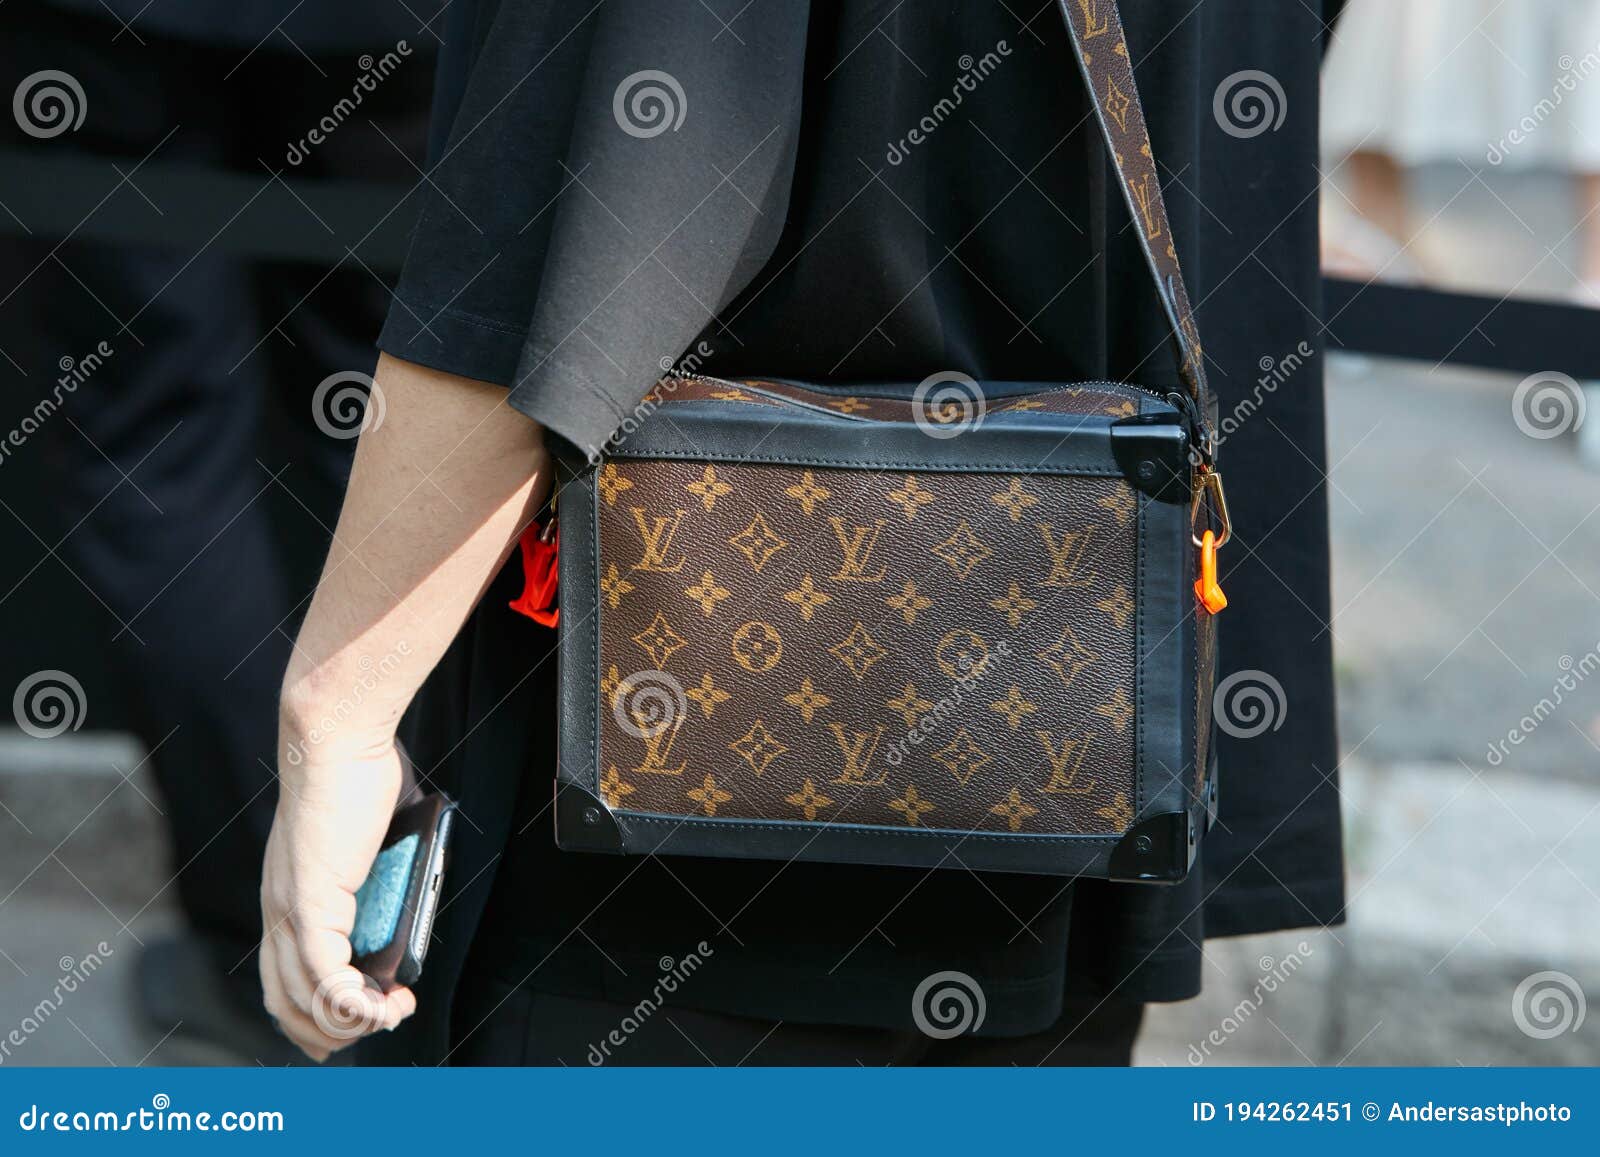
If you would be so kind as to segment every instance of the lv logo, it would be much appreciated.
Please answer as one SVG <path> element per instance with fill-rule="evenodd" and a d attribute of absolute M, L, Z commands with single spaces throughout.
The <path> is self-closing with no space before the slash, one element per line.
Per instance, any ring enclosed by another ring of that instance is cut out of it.
<path fill-rule="evenodd" d="M 874 732 L 856 731 L 847 734 L 844 724 L 833 722 L 828 724 L 843 757 L 844 763 L 840 776 L 832 782 L 839 784 L 858 787 L 879 786 L 885 782 L 887 769 L 872 772 L 873 757 L 885 730 L 885 725 L 879 724 Z"/>
<path fill-rule="evenodd" d="M 1053 524 L 1039 523 L 1038 527 L 1044 540 L 1051 562 L 1051 569 L 1046 578 L 1038 584 L 1043 587 L 1080 588 L 1092 586 L 1099 579 L 1096 572 L 1082 573 L 1082 568 L 1095 528 L 1089 525 L 1080 531 L 1064 531 L 1057 537 Z"/>
<path fill-rule="evenodd" d="M 686 513 L 684 509 L 678 509 L 670 516 L 649 516 L 643 507 L 632 507 L 631 512 L 643 544 L 643 553 L 640 561 L 631 569 L 662 574 L 675 574 L 683 570 L 688 556 L 680 554 L 675 564 L 668 561 L 675 536 Z"/>
<path fill-rule="evenodd" d="M 1146 173 L 1137 180 L 1129 178 L 1128 182 L 1130 190 L 1139 207 L 1144 221 L 1147 238 L 1152 241 L 1161 236 L 1161 228 L 1154 215 L 1152 206 L 1154 194 L 1151 188 L 1151 174 Z"/>
<path fill-rule="evenodd" d="M 1081 738 L 1065 737 L 1058 748 L 1054 745 L 1049 731 L 1039 730 L 1035 732 L 1044 747 L 1052 775 L 1042 791 L 1049 794 L 1086 795 L 1095 788 L 1097 781 L 1091 778 L 1084 784 L 1077 783 L 1077 778 L 1093 735 L 1087 735 Z"/>
<path fill-rule="evenodd" d="M 1078 6 L 1084 12 L 1085 29 L 1082 37 L 1086 40 L 1103 34 L 1108 30 L 1108 22 L 1106 17 L 1099 11 L 1098 0 L 1077 0 Z"/>
<path fill-rule="evenodd" d="M 831 576 L 835 581 L 866 583 L 882 582 L 887 568 L 882 566 L 874 572 L 869 571 L 876 544 L 885 525 L 885 519 L 876 519 L 872 525 L 850 525 L 849 529 L 839 516 L 830 516 L 830 521 L 842 552 L 843 560 L 838 571 Z"/>
<path fill-rule="evenodd" d="M 632 770 L 636 773 L 647 774 L 680 775 L 686 767 L 686 762 L 673 766 L 669 765 L 671 753 L 682 720 L 673 725 L 640 736 L 646 748 L 642 762 Z"/>

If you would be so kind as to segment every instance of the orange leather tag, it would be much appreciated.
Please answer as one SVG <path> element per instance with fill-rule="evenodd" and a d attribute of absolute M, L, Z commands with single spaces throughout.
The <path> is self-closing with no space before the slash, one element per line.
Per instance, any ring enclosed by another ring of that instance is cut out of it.
<path fill-rule="evenodd" d="M 1215 532 L 1208 529 L 1203 534 L 1199 554 L 1200 576 L 1194 584 L 1196 597 L 1209 613 L 1216 614 L 1227 606 L 1227 599 L 1217 581 L 1217 548 Z"/>

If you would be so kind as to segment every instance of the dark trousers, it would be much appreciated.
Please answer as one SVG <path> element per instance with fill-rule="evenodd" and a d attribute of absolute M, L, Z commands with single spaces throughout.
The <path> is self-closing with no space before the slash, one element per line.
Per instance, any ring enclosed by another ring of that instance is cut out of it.
<path fill-rule="evenodd" d="M 1144 1005 L 1076 979 L 1069 983 L 1062 1013 L 1048 1029 L 1021 1037 L 993 1038 L 964 1035 L 939 1040 L 920 1031 L 782 1022 L 666 1006 L 646 1011 L 621 1003 L 548 994 L 519 987 L 469 981 L 457 993 L 450 1063 L 458 1065 L 792 1066 L 903 1065 L 964 1066 L 1127 1066 L 1142 1019 Z"/>
<path fill-rule="evenodd" d="M 0 228 L 0 372 L 21 413 L 52 395 L 61 402 L 26 443 L 9 451 L 52 491 L 53 526 L 35 528 L 65 568 L 56 614 L 93 617 L 108 660 L 120 667 L 171 825 L 176 893 L 195 928 L 246 952 L 260 936 L 257 894 L 261 857 L 275 799 L 276 694 L 293 635 L 329 540 L 354 441 L 327 435 L 314 419 L 312 396 L 318 382 L 339 371 L 370 372 L 388 290 L 353 262 L 337 270 L 245 263 L 213 244 L 194 250 L 95 244 L 92 219 L 70 239 L 38 236 L 25 220 Z M 286 147 L 320 119 L 360 73 L 355 56 L 304 58 L 285 43 L 266 43 L 258 52 L 123 33 L 111 22 L 13 3 L 0 12 L 0 85 L 7 93 L 40 68 L 65 71 L 84 88 L 88 109 L 79 130 L 42 141 L 23 135 L 9 116 L 0 131 L 5 148 L 86 154 L 132 176 L 96 213 L 161 214 L 175 209 L 142 202 L 136 168 L 144 158 L 234 170 L 266 181 L 285 165 Z M 419 51 L 291 175 L 413 180 L 426 123 L 431 64 Z"/>

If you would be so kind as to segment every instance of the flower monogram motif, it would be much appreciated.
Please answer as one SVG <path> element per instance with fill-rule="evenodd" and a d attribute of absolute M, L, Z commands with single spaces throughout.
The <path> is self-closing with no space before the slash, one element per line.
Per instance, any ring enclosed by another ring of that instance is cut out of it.
<path fill-rule="evenodd" d="M 811 779 L 807 776 L 804 780 L 801 790 L 785 797 L 785 802 L 800 809 L 807 821 L 815 821 L 820 810 L 831 805 L 834 801 L 816 789 Z"/>
<path fill-rule="evenodd" d="M 610 609 L 617 609 L 623 596 L 636 589 L 635 585 L 622 576 L 615 563 L 609 564 L 605 575 L 600 584 L 600 590 Z"/>
<path fill-rule="evenodd" d="M 800 712 L 805 723 L 811 724 L 817 711 L 833 703 L 832 698 L 814 688 L 811 678 L 808 676 L 803 679 L 799 689 L 785 696 L 784 702 Z"/>
<path fill-rule="evenodd" d="M 900 593 L 884 600 L 889 607 L 899 612 L 907 625 L 913 625 L 919 613 L 934 606 L 933 600 L 919 593 L 914 581 L 906 580 Z"/>
<path fill-rule="evenodd" d="M 936 495 L 931 491 L 921 486 L 914 475 L 907 474 L 902 486 L 888 493 L 886 497 L 890 502 L 898 504 L 904 511 L 908 522 L 914 521 L 920 509 L 936 501 Z"/>
<path fill-rule="evenodd" d="M 1018 831 L 1025 820 L 1038 813 L 1039 809 L 1023 801 L 1018 788 L 1012 787 L 1005 801 L 991 807 L 990 812 L 1007 820 L 1011 832 Z"/>
<path fill-rule="evenodd" d="M 991 501 L 1006 510 L 1013 523 L 1019 522 L 1027 508 L 1040 502 L 1037 496 L 1024 490 L 1020 479 L 1012 478 L 1007 489 L 989 496 Z"/>
<path fill-rule="evenodd" d="M 712 512 L 718 499 L 733 492 L 733 486 L 718 479 L 715 466 L 707 464 L 700 480 L 686 484 L 685 489 L 700 498 L 706 511 Z"/>
<path fill-rule="evenodd" d="M 704 673 L 699 684 L 686 690 L 684 695 L 698 704 L 706 718 L 710 718 L 718 705 L 731 699 L 731 694 L 715 686 L 712 676 L 709 671 Z"/>
<path fill-rule="evenodd" d="M 689 790 L 686 794 L 688 798 L 700 806 L 707 817 L 714 817 L 721 805 L 732 800 L 732 794 L 719 788 L 712 774 L 706 773 L 700 787 Z"/>
<path fill-rule="evenodd" d="M 698 584 L 685 589 L 684 593 L 699 604 L 704 614 L 708 617 L 712 614 L 719 602 L 731 597 L 731 591 L 716 582 L 712 571 L 706 570 Z"/>
<path fill-rule="evenodd" d="M 801 482 L 786 488 L 785 494 L 799 502 L 802 510 L 808 517 L 813 515 L 818 504 L 832 497 L 832 492 L 816 482 L 812 471 L 807 470 L 802 475 Z"/>
<path fill-rule="evenodd" d="M 796 606 L 803 619 L 808 622 L 812 620 L 817 609 L 826 603 L 832 601 L 832 596 L 816 588 L 812 575 L 808 572 L 803 577 L 798 587 L 783 594 L 783 599 Z"/>
<path fill-rule="evenodd" d="M 903 797 L 891 801 L 887 806 L 892 810 L 900 813 L 908 826 L 919 826 L 922 815 L 935 809 L 935 805 L 921 798 L 914 784 L 908 785 Z"/>
<path fill-rule="evenodd" d="M 1024 697 L 1017 685 L 1012 685 L 1004 698 L 990 703 L 991 709 L 1005 717 L 1012 729 L 1018 728 L 1025 717 L 1038 711 L 1038 706 Z"/>
<path fill-rule="evenodd" d="M 607 463 L 600 471 L 596 483 L 607 505 L 612 507 L 621 493 L 634 487 L 634 483 L 622 475 L 614 463 Z"/>

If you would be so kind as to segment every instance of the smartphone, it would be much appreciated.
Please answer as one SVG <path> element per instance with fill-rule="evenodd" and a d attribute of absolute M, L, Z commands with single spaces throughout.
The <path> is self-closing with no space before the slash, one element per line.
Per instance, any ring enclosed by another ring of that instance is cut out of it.
<path fill-rule="evenodd" d="M 377 857 L 357 894 L 356 916 L 352 932 L 353 966 L 374 981 L 385 992 L 417 982 L 428 950 L 445 868 L 457 804 L 441 793 L 431 793 L 397 810 Z"/>

